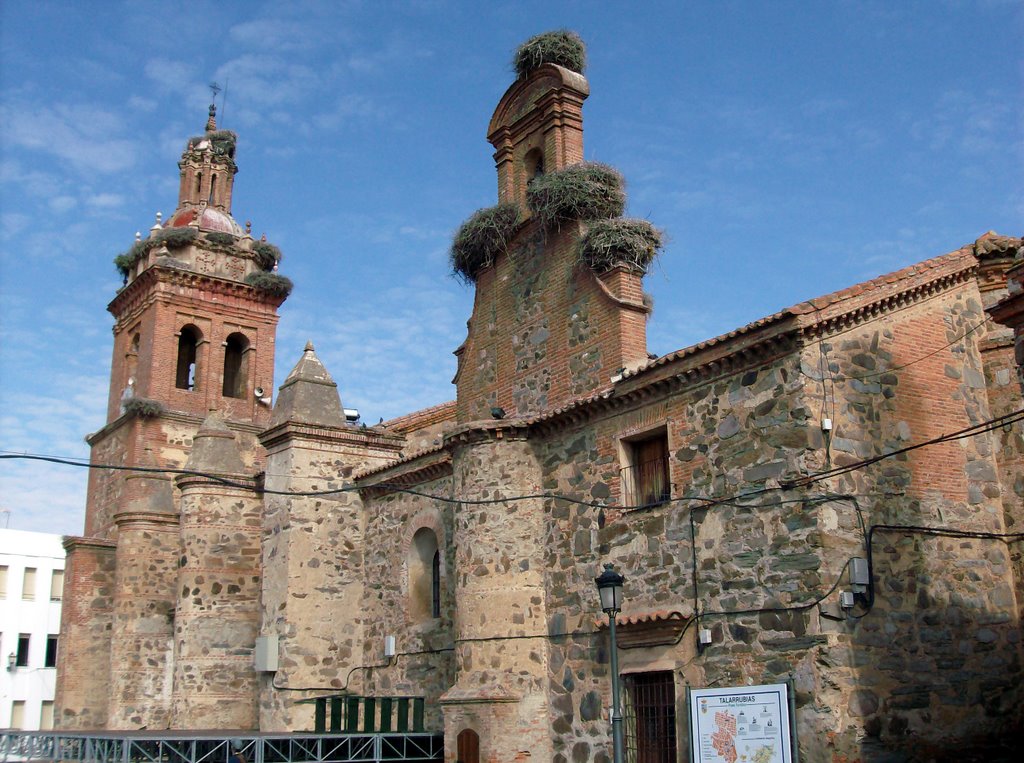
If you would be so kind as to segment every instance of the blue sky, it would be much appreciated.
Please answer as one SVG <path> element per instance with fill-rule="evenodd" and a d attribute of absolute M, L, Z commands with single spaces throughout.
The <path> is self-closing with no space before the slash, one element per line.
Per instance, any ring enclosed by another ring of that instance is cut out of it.
<path fill-rule="evenodd" d="M 588 44 L 591 96 L 584 108 L 586 158 L 616 165 L 628 179 L 629 211 L 666 230 L 670 242 L 646 282 L 656 301 L 648 347 L 662 355 L 788 306 L 959 247 L 990 229 L 1019 236 L 1023 229 L 1022 2 L 443 2 L 24 2 L 0 3 L 0 223 L 0 451 L 83 457 L 83 436 L 103 425 L 113 323 L 105 308 L 121 281 L 110 261 L 177 201 L 177 162 L 187 137 L 202 130 L 212 79 L 227 87 L 220 125 L 240 134 L 233 214 L 285 251 L 281 269 L 297 286 L 280 313 L 276 384 L 280 384 L 310 338 L 340 386 L 343 402 L 373 422 L 453 398 L 454 349 L 463 341 L 473 292 L 448 275 L 447 250 L 452 231 L 475 209 L 496 203 L 496 180 L 485 126 L 511 80 L 510 58 L 516 45 L 535 33 L 561 27 L 577 30 Z M 0 502 L 13 528 L 77 534 L 84 518 L 85 471 L 0 460 Z"/>

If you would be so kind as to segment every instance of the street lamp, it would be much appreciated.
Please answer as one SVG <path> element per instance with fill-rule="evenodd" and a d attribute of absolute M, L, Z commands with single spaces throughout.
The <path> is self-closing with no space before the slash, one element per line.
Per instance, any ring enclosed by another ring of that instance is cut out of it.
<path fill-rule="evenodd" d="M 604 563 L 604 570 L 600 576 L 595 578 L 602 609 L 609 617 L 612 696 L 612 709 L 611 716 L 613 743 L 613 763 L 624 763 L 624 753 L 622 719 L 620 710 L 616 628 L 616 614 L 621 610 L 622 598 L 622 590 L 625 577 L 615 572 L 612 563 Z"/>

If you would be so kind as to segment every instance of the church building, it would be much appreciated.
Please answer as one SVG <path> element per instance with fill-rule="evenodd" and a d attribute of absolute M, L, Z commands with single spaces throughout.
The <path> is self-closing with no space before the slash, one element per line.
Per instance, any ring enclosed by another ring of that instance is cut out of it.
<path fill-rule="evenodd" d="M 296 732 L 314 729 L 318 696 L 419 702 L 424 729 L 445 735 L 445 761 L 611 761 L 611 681 L 621 687 L 627 761 L 688 760 L 692 690 L 785 684 L 802 761 L 909 760 L 1014 737 L 1024 726 L 1021 623 L 1024 606 L 1024 499 L 1022 241 L 994 234 L 902 270 L 813 299 L 661 357 L 648 354 L 645 329 L 652 309 L 642 281 L 661 237 L 648 222 L 623 218 L 622 180 L 612 168 L 583 161 L 583 106 L 590 88 L 575 58 L 542 56 L 526 63 L 499 102 L 486 129 L 497 167 L 497 206 L 473 214 L 454 239 L 453 264 L 476 292 L 465 341 L 456 349 L 455 399 L 372 427 L 349 419 L 338 388 L 313 347 L 281 349 L 298 357 L 271 406 L 276 324 L 291 283 L 277 272 L 278 251 L 237 224 L 231 210 L 237 135 L 217 128 L 215 111 L 181 156 L 178 208 L 117 260 L 126 281 L 110 303 L 114 339 L 107 421 L 90 439 L 92 463 L 83 536 L 68 538 L 55 725 L 64 729 Z M 617 626 L 617 675 L 612 675 L 608 617 L 601 611 L 595 581 L 607 564 L 626 578 Z"/>

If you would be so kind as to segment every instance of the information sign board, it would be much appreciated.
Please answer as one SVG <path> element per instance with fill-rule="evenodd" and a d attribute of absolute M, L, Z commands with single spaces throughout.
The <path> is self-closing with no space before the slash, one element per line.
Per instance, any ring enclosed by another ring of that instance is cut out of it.
<path fill-rule="evenodd" d="M 690 690 L 690 746 L 694 763 L 793 763 L 788 696 L 786 683 L 754 686 Z"/>

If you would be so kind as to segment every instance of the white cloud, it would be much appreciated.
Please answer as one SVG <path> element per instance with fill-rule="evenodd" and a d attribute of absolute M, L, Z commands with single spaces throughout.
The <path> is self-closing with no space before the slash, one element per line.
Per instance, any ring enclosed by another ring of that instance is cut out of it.
<path fill-rule="evenodd" d="M 216 77 L 219 82 L 230 82 L 230 97 L 250 107 L 272 107 L 295 102 L 312 92 L 321 82 L 314 69 L 275 55 L 257 54 L 245 54 L 229 61 L 217 68 Z"/>
<path fill-rule="evenodd" d="M 30 217 L 24 214 L 11 212 L 5 212 L 0 215 L 0 227 L 5 238 L 13 236 L 19 233 L 27 227 L 31 221 Z"/>
<path fill-rule="evenodd" d="M 105 378 L 67 373 L 47 374 L 45 385 L 42 376 L 32 390 L 4 394 L 0 406 L 0 449 L 6 453 L 41 454 L 73 458 L 86 458 L 89 452 L 82 436 L 102 426 L 105 409 L 107 383 Z M 79 535 L 83 527 L 87 469 L 26 460 L 4 459 L 0 464 L 0 494 L 3 498 L 3 508 L 11 511 L 11 528 Z"/>
<path fill-rule="evenodd" d="M 123 121 L 122 116 L 95 106 L 60 104 L 46 107 L 8 102 L 0 106 L 0 120 L 3 142 L 10 146 L 51 155 L 83 172 L 113 173 L 132 167 L 136 162 L 137 148 L 134 142 L 123 137 Z"/>
<path fill-rule="evenodd" d="M 119 194 L 107 193 L 100 193 L 87 197 L 86 202 L 90 207 L 101 209 L 121 208 L 125 203 L 124 197 Z"/>
<path fill-rule="evenodd" d="M 64 195 L 51 198 L 48 203 L 51 209 L 58 214 L 65 213 L 75 208 L 78 204 L 78 200 L 71 196 Z"/>
<path fill-rule="evenodd" d="M 326 39 L 327 31 L 322 24 L 314 23 L 305 23 L 268 18 L 245 21 L 230 28 L 229 35 L 233 41 L 242 45 L 260 49 L 281 52 L 292 52 L 312 49 L 319 41 Z"/>
<path fill-rule="evenodd" d="M 133 96 L 129 98 L 128 105 L 131 110 L 144 113 L 152 113 L 158 107 L 158 103 L 156 100 L 139 96 Z"/>
<path fill-rule="evenodd" d="M 191 89 L 195 84 L 195 67 L 190 64 L 180 61 L 163 58 L 153 58 L 146 63 L 144 69 L 145 75 L 161 89 L 171 92 L 181 92 Z"/>

